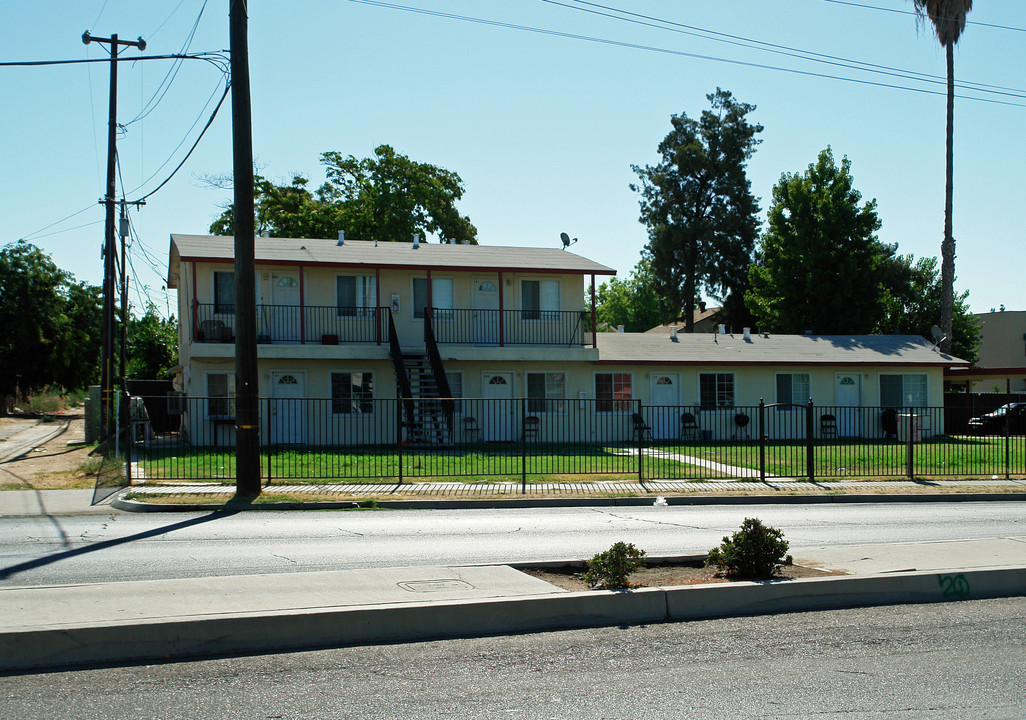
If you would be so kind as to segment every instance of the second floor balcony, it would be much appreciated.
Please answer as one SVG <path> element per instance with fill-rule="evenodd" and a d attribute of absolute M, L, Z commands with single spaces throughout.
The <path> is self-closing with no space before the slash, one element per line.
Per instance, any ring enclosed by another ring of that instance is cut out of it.
<path fill-rule="evenodd" d="M 433 307 L 430 311 L 436 341 L 440 344 L 472 345 L 498 347 L 515 346 L 556 346 L 579 348 L 593 345 L 590 311 L 449 309 Z M 322 306 L 265 305 L 255 306 L 258 343 L 335 345 L 340 344 L 388 344 L 388 325 L 390 313 L 396 322 L 401 342 L 405 345 L 423 344 L 423 321 L 392 314 L 391 308 Z M 192 315 L 192 342 L 234 343 L 236 320 L 235 307 L 210 303 L 195 303 Z"/>

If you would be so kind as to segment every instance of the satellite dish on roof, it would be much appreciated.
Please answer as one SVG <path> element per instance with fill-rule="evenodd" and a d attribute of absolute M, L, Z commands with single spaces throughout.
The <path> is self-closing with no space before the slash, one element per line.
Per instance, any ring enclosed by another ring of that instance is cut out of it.
<path fill-rule="evenodd" d="M 947 339 L 940 327 L 934 324 L 931 328 L 931 336 L 933 340 L 935 346 L 939 346 L 942 343 Z"/>
<path fill-rule="evenodd" d="M 560 237 L 564 250 L 571 245 L 579 241 L 576 237 L 572 241 L 568 234 L 564 232 L 560 232 Z"/>

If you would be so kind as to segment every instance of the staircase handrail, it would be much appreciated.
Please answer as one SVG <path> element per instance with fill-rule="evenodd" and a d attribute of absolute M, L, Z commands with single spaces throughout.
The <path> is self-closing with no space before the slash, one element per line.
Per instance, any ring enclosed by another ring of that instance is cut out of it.
<path fill-rule="evenodd" d="M 431 318 L 432 312 L 426 312 L 424 316 L 424 337 L 426 349 L 439 395 L 442 400 L 442 405 L 449 431 L 451 437 L 454 429 L 454 404 L 450 387 L 445 373 L 444 366 L 435 337 Z"/>

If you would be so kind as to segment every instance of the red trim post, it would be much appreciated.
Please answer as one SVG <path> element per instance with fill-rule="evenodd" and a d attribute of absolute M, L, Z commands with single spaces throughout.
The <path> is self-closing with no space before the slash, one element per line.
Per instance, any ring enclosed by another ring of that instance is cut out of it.
<path fill-rule="evenodd" d="M 381 314 L 380 287 L 380 268 L 375 268 L 375 287 L 376 291 L 375 304 L 375 311 L 374 315 L 375 321 L 375 332 L 377 345 L 380 346 L 382 341 L 381 334 L 381 323 L 382 325 Z"/>
<path fill-rule="evenodd" d="M 500 269 L 498 273 L 499 307 L 499 314 L 498 318 L 499 322 L 499 346 L 504 347 L 505 304 L 504 301 L 504 280 L 503 273 Z"/>
<path fill-rule="evenodd" d="M 196 262 L 191 263 L 192 277 L 192 334 L 193 342 L 198 342 L 198 309 L 197 286 L 197 275 Z"/>
<path fill-rule="evenodd" d="M 427 275 L 426 279 L 427 289 L 427 306 L 425 309 L 425 316 L 432 315 L 433 317 L 433 294 L 431 270 L 427 268 Z"/>
<path fill-rule="evenodd" d="M 300 264 L 299 269 L 300 299 L 300 316 L 301 344 L 305 344 L 306 340 L 305 335 L 305 297 L 304 266 Z"/>
<path fill-rule="evenodd" d="M 597 335 L 596 312 L 596 299 L 595 278 L 595 274 L 591 274 L 591 313 L 593 333 L 593 348 L 597 348 Z"/>

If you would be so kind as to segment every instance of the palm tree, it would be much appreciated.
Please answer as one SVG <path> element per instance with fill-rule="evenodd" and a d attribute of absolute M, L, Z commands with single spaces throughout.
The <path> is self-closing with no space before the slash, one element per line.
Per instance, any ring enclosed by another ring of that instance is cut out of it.
<path fill-rule="evenodd" d="M 947 75 L 946 175 L 944 237 L 941 248 L 942 308 L 941 327 L 945 338 L 940 347 L 945 352 L 949 352 L 952 340 L 952 323 L 954 299 L 954 271 L 955 243 L 952 232 L 953 180 L 953 122 L 954 100 L 954 69 L 953 50 L 966 24 L 966 15 L 972 8 L 972 0 L 912 0 L 918 17 L 923 22 L 929 21 L 933 26 L 939 41 L 946 51 Z"/>

